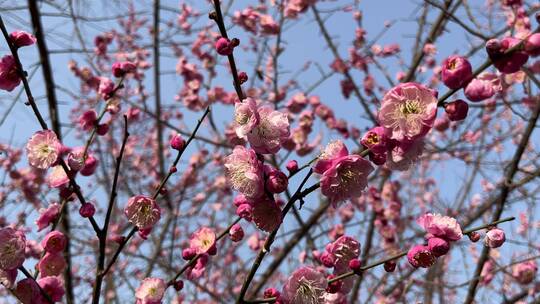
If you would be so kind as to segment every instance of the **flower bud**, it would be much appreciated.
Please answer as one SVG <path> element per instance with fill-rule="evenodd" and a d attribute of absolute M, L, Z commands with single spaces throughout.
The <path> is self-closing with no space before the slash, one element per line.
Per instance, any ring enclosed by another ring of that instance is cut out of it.
<path fill-rule="evenodd" d="M 448 103 L 444 107 L 448 117 L 451 121 L 459 121 L 465 119 L 467 116 L 469 107 L 467 103 L 467 102 L 464 101 L 459 99 Z"/>
<path fill-rule="evenodd" d="M 242 228 L 239 224 L 234 224 L 229 231 L 229 235 L 231 240 L 234 242 L 238 242 L 242 240 L 244 236 L 244 232 Z"/>
<path fill-rule="evenodd" d="M 540 33 L 535 33 L 527 38 L 524 49 L 529 55 L 535 57 L 540 55 Z"/>
<path fill-rule="evenodd" d="M 388 261 L 384 263 L 384 268 L 386 272 L 394 272 L 397 265 L 395 261 Z"/>
<path fill-rule="evenodd" d="M 326 287 L 326 292 L 333 294 L 340 292 L 343 286 L 343 280 L 337 280 L 328 284 L 327 289 Z M 328 278 L 329 280 L 336 277 L 336 275 L 332 274 L 328 276 Z"/>
<path fill-rule="evenodd" d="M 407 258 L 409 262 L 412 266 L 416 268 L 420 267 L 427 268 L 431 267 L 436 261 L 436 257 L 431 251 L 428 246 L 420 245 L 415 245 L 409 250 L 407 254 Z"/>
<path fill-rule="evenodd" d="M 109 129 L 109 125 L 107 124 L 99 124 L 96 130 L 96 132 L 99 136 L 103 136 L 107 133 Z"/>
<path fill-rule="evenodd" d="M 244 72 L 240 72 L 238 75 L 239 80 L 240 84 L 242 84 L 248 81 L 248 75 Z"/>
<path fill-rule="evenodd" d="M 288 162 L 286 166 L 287 170 L 291 173 L 297 172 L 299 168 L 298 166 L 298 162 L 296 160 L 292 160 Z"/>
<path fill-rule="evenodd" d="M 195 249 L 189 248 L 187 248 L 182 251 L 182 258 L 185 260 L 189 260 L 193 259 L 196 255 L 196 253 Z"/>
<path fill-rule="evenodd" d="M 97 120 L 97 113 L 93 110 L 88 110 L 81 115 L 78 120 L 79 124 L 84 131 L 87 131 L 92 130 Z"/>
<path fill-rule="evenodd" d="M 183 149 L 185 145 L 185 141 L 184 140 L 180 134 L 176 134 L 171 138 L 170 143 L 170 145 L 172 149 L 178 150 L 178 151 Z"/>
<path fill-rule="evenodd" d="M 33 45 L 36 41 L 36 39 L 32 34 L 22 31 L 15 31 L 9 34 L 9 36 L 12 43 L 18 48 L 20 47 Z"/>
<path fill-rule="evenodd" d="M 358 259 L 351 259 L 348 264 L 349 268 L 356 273 L 360 273 L 362 265 L 361 261 Z"/>
<path fill-rule="evenodd" d="M 276 297 L 276 298 L 280 296 L 280 292 L 277 289 L 273 288 L 267 288 L 264 292 L 263 296 L 265 297 L 263 298 L 269 298 Z"/>
<path fill-rule="evenodd" d="M 480 240 L 480 234 L 477 232 L 472 232 L 468 234 L 469 239 L 474 243 Z"/>
<path fill-rule="evenodd" d="M 497 248 L 503 245 L 506 239 L 505 238 L 505 234 L 503 230 L 498 228 L 494 228 L 494 229 L 489 230 L 486 234 L 484 241 L 485 246 L 492 248 Z"/>
<path fill-rule="evenodd" d="M 320 262 L 326 267 L 329 268 L 333 268 L 335 265 L 336 259 L 334 255 L 326 251 L 322 253 L 319 258 Z"/>
<path fill-rule="evenodd" d="M 116 77 L 122 77 L 126 75 L 128 73 L 134 73 L 136 70 L 136 66 L 134 63 L 125 61 L 127 62 L 115 62 L 112 66 L 112 74 Z"/>
<path fill-rule="evenodd" d="M 82 205 L 79 210 L 79 214 L 84 218 L 88 218 L 93 216 L 95 213 L 95 208 L 93 204 L 91 203 L 87 202 L 83 204 Z"/>
<path fill-rule="evenodd" d="M 449 252 L 450 247 L 449 242 L 441 238 L 435 237 L 431 237 L 433 238 L 428 239 L 428 245 L 429 249 L 433 254 L 435 257 L 439 257 L 444 255 Z"/>
<path fill-rule="evenodd" d="M 180 291 L 182 290 L 184 286 L 184 282 L 181 280 L 177 280 L 179 281 L 174 282 L 173 286 L 175 290 L 179 292 Z"/>
<path fill-rule="evenodd" d="M 253 209 L 251 205 L 247 204 L 243 204 L 237 207 L 236 214 L 240 217 L 248 221 L 251 221 L 252 219 L 252 215 Z"/>
<path fill-rule="evenodd" d="M 220 37 L 215 43 L 215 48 L 218 54 L 225 56 L 228 56 L 232 54 L 234 49 L 234 45 L 231 42 L 231 41 L 223 37 Z"/>
<path fill-rule="evenodd" d="M 266 189 L 272 193 L 281 193 L 285 191 L 287 189 L 288 185 L 288 179 L 286 175 L 282 172 L 278 170 L 274 169 L 268 173 L 266 181 Z"/>
<path fill-rule="evenodd" d="M 96 158 L 92 155 L 88 155 L 88 156 L 83 167 L 80 171 L 81 175 L 85 176 L 89 176 L 93 174 L 95 171 L 97 167 L 99 162 L 97 158 Z"/>
<path fill-rule="evenodd" d="M 472 79 L 472 69 L 471 65 L 466 58 L 461 56 L 453 55 L 444 60 L 442 64 L 441 77 L 443 82 L 448 88 L 453 89 L 458 89 L 464 86 L 468 81 Z"/>

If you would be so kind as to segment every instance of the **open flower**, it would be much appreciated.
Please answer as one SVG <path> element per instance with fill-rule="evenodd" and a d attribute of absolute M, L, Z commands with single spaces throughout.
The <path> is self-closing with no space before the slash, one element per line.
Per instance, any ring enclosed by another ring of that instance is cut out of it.
<path fill-rule="evenodd" d="M 147 196 L 141 195 L 137 195 L 129 199 L 124 211 L 129 221 L 136 226 L 140 230 L 151 228 L 160 218 L 161 211 L 155 200 Z"/>
<path fill-rule="evenodd" d="M 251 216 L 253 221 L 259 229 L 267 232 L 271 232 L 277 228 L 278 228 L 282 221 L 282 217 L 281 210 L 279 206 L 275 201 L 270 199 L 266 196 L 264 196 L 249 204 L 252 206 L 252 212 Z"/>
<path fill-rule="evenodd" d="M 390 170 L 406 171 L 421 157 L 424 150 L 424 139 L 417 139 L 412 141 L 405 140 L 401 141 L 394 141 L 394 147 L 387 154 L 386 165 Z"/>
<path fill-rule="evenodd" d="M 310 267 L 301 267 L 292 274 L 285 283 L 281 297 L 286 303 L 303 304 L 313 304 L 322 303 L 322 298 L 327 287 L 327 281 L 324 274 Z"/>
<path fill-rule="evenodd" d="M 236 146 L 233 151 L 233 153 L 225 158 L 225 167 L 227 176 L 234 189 L 240 192 L 249 198 L 255 198 L 261 196 L 264 192 L 264 188 L 263 167 L 261 162 L 257 158 L 257 156 L 254 150 L 246 148 L 242 146 Z"/>
<path fill-rule="evenodd" d="M 438 237 L 444 239 L 448 241 L 456 241 L 462 238 L 462 231 L 460 226 L 457 222 L 455 218 L 439 215 L 441 214 L 435 214 L 427 213 L 418 218 L 417 222 L 426 232 L 432 236 Z"/>
<path fill-rule="evenodd" d="M 61 274 L 64 270 L 66 266 L 66 261 L 61 253 L 55 253 L 47 252 L 41 259 L 38 264 L 38 268 L 40 272 L 42 277 L 51 276 L 57 276 Z"/>
<path fill-rule="evenodd" d="M 251 98 L 247 98 L 244 102 L 235 103 L 235 121 L 237 125 L 235 129 L 236 133 L 239 138 L 243 138 L 244 137 L 259 124 L 260 118 L 257 108 L 257 105 L 255 100 Z"/>
<path fill-rule="evenodd" d="M 437 103 L 436 92 L 420 84 L 414 83 L 402 83 L 392 89 L 383 97 L 381 109 L 378 114 L 378 120 L 390 138 L 398 140 L 408 139 L 410 140 L 422 137 L 432 128 L 436 117 L 437 109 Z"/>
<path fill-rule="evenodd" d="M 24 263 L 25 257 L 26 239 L 24 234 L 19 231 L 9 227 L 0 228 L 0 269 L 5 270 L 10 270 L 15 269 L 19 267 Z"/>
<path fill-rule="evenodd" d="M 420 245 L 416 245 L 410 249 L 407 254 L 407 258 L 409 262 L 412 266 L 416 268 L 420 267 L 427 268 L 431 267 L 436 261 L 436 257 L 431 251 L 428 246 Z"/>
<path fill-rule="evenodd" d="M 349 199 L 360 196 L 367 185 L 367 177 L 373 170 L 371 163 L 358 155 L 347 155 L 336 160 L 330 168 L 323 173 L 320 182 L 322 194 L 328 197 L 333 204 Z"/>
<path fill-rule="evenodd" d="M 0 59 L 0 89 L 2 90 L 11 91 L 17 87 L 20 84 L 21 80 L 17 71 L 16 61 L 12 55 L 6 55 Z"/>
<path fill-rule="evenodd" d="M 67 239 L 65 235 L 61 232 L 56 230 L 48 233 L 43 240 L 42 239 L 41 245 L 46 252 L 57 253 L 59 253 L 63 251 L 67 243 Z"/>
<path fill-rule="evenodd" d="M 64 284 L 60 278 L 56 276 L 46 276 L 48 277 L 43 277 L 37 281 L 39 285 L 44 292 L 49 295 L 50 299 L 55 302 L 60 302 L 65 293 Z M 47 303 L 46 299 L 38 292 L 39 296 L 42 300 L 37 303 Z"/>
<path fill-rule="evenodd" d="M 290 134 L 290 128 L 287 114 L 274 110 L 268 106 L 264 106 L 258 109 L 258 111 L 260 118 L 259 124 L 246 135 L 251 146 L 257 153 L 266 154 L 273 154 L 279 151 L 283 142 L 287 140 Z"/>
<path fill-rule="evenodd" d="M 203 227 L 199 229 L 194 233 L 193 233 L 190 239 L 190 248 L 194 249 L 196 254 L 203 254 L 208 252 L 211 248 L 215 246 L 216 239 L 216 235 L 213 229 L 207 227 Z"/>
<path fill-rule="evenodd" d="M 53 131 L 49 130 L 45 130 L 41 131 L 38 131 L 31 137 L 26 146 L 26 151 L 28 156 L 28 160 L 30 164 L 34 167 L 41 169 L 46 169 L 50 167 L 57 159 L 60 152 L 61 145 L 56 135 Z"/>
<path fill-rule="evenodd" d="M 335 161 L 340 158 L 349 155 L 348 149 L 341 140 L 335 140 L 326 145 L 326 146 L 318 157 L 317 161 L 313 167 L 313 170 L 315 173 L 322 174 L 326 171 L 331 168 Z"/>
<path fill-rule="evenodd" d="M 137 300 L 136 303 L 139 304 L 160 304 L 163 297 L 166 289 L 166 283 L 162 279 L 156 278 L 145 278 L 141 283 L 141 284 L 136 290 L 135 296 Z"/>

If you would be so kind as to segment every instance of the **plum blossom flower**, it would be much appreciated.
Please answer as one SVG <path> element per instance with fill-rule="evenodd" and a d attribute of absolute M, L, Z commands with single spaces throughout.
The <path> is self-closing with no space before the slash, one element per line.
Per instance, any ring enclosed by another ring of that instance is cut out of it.
<path fill-rule="evenodd" d="M 26 146 L 26 151 L 28 156 L 28 160 L 31 166 L 41 169 L 45 169 L 49 168 L 52 164 L 56 162 L 58 157 L 60 153 L 61 145 L 56 135 L 53 131 L 49 130 L 44 130 L 42 131 L 37 131 L 29 140 Z"/>
<path fill-rule="evenodd" d="M 250 132 L 259 124 L 260 120 L 260 116 L 257 109 L 257 105 L 255 100 L 249 97 L 243 102 L 235 103 L 235 121 L 237 125 L 235 129 L 236 133 L 239 138 L 243 138 Z"/>
<path fill-rule="evenodd" d="M 0 228 L 0 269 L 5 270 L 10 270 L 15 269 L 21 266 L 25 259 L 26 238 L 24 234 L 20 231 L 14 229 L 10 227 L 6 227 L 4 228 Z"/>
<path fill-rule="evenodd" d="M 10 92 L 14 89 L 20 84 L 21 80 L 17 71 L 16 61 L 12 55 L 6 55 L 0 59 L 0 89 L 5 90 Z"/>
<path fill-rule="evenodd" d="M 233 151 L 233 153 L 225 158 L 225 164 L 226 174 L 233 188 L 249 198 L 255 198 L 261 196 L 264 192 L 264 188 L 263 167 L 261 162 L 257 158 L 257 156 L 254 150 L 246 148 L 242 146 L 236 146 Z"/>
<path fill-rule="evenodd" d="M 258 228 L 262 230 L 267 232 L 271 232 L 280 226 L 282 221 L 282 217 L 281 210 L 279 206 L 275 201 L 270 199 L 266 196 L 264 196 L 249 204 L 252 206 L 252 212 L 251 216 L 253 221 Z"/>
<path fill-rule="evenodd" d="M 458 89 L 465 85 L 472 77 L 472 69 L 471 65 L 466 58 L 456 55 L 452 55 L 444 60 L 442 64 L 441 78 L 443 82 L 448 88 L 453 89 Z"/>
<path fill-rule="evenodd" d="M 60 302 L 65 293 L 62 280 L 56 276 L 46 276 L 48 277 L 43 277 L 37 281 L 42 290 L 49 295 L 50 299 L 55 302 Z M 45 303 L 47 302 L 44 298 L 41 302 Z M 44 297 L 40 294 L 40 299 Z"/>
<path fill-rule="evenodd" d="M 284 300 L 287 304 L 313 304 L 322 303 L 323 299 L 322 298 L 327 287 L 327 281 L 324 274 L 310 267 L 305 266 L 296 270 L 287 280 L 283 288 L 282 294 L 280 299 Z"/>
<path fill-rule="evenodd" d="M 315 173 L 322 174 L 331 168 L 335 161 L 340 158 L 349 155 L 348 149 L 341 140 L 336 140 L 331 142 L 326 146 L 318 157 L 317 161 L 313 167 L 313 170 Z"/>
<path fill-rule="evenodd" d="M 476 102 L 481 101 L 487 99 L 491 97 L 496 93 L 502 90 L 500 78 L 496 75 L 491 73 L 482 73 L 477 77 L 470 82 L 466 87 L 464 91 L 466 97 L 471 101 Z"/>
<path fill-rule="evenodd" d="M 400 141 L 406 139 L 412 140 L 422 137 L 427 134 L 433 126 L 436 117 L 437 109 L 437 93 L 434 91 L 418 83 L 402 83 L 387 92 L 382 101 L 382 105 L 378 114 L 378 119 L 381 125 L 385 130 L 389 137 Z"/>
<path fill-rule="evenodd" d="M 57 203 L 52 203 L 45 209 L 43 208 L 39 210 L 40 214 L 37 220 L 36 219 L 36 224 L 38 227 L 38 232 L 42 230 L 54 221 L 58 216 L 60 212 L 60 205 Z"/>
<path fill-rule="evenodd" d="M 493 228 L 495 229 L 490 229 L 486 234 L 484 241 L 485 246 L 492 248 L 497 248 L 502 246 L 506 240 L 505 234 L 503 230 L 498 228 Z"/>
<path fill-rule="evenodd" d="M 357 240 L 352 237 L 344 235 L 340 237 L 334 242 L 329 244 L 326 248 L 326 252 L 330 253 L 335 258 L 334 265 L 334 274 L 338 275 L 348 271 L 349 269 L 349 262 L 358 258 L 360 253 L 360 244 Z M 340 292 L 344 293 L 348 293 L 353 286 L 354 279 L 355 278 L 352 277 L 342 280 L 342 284 Z"/>
<path fill-rule="evenodd" d="M 131 62 L 125 61 L 123 62 L 115 62 L 112 66 L 112 74 L 116 77 L 122 77 L 129 73 L 134 73 L 136 70 L 136 65 Z"/>
<path fill-rule="evenodd" d="M 68 184 L 69 183 L 69 179 L 65 171 L 62 166 L 58 165 L 53 167 L 52 171 L 47 175 L 46 180 L 48 184 L 51 188 L 62 188 Z"/>
<path fill-rule="evenodd" d="M 431 267 L 436 261 L 436 258 L 431 251 L 428 246 L 420 245 L 416 245 L 410 249 L 407 254 L 407 258 L 409 262 L 412 266 L 416 268 L 420 267 L 427 268 Z"/>
<path fill-rule="evenodd" d="M 141 195 L 137 195 L 129 199 L 127 204 L 124 210 L 125 214 L 130 222 L 135 225 L 138 229 L 142 230 L 153 227 L 154 224 L 160 219 L 161 211 L 155 200 L 147 196 Z"/>
<path fill-rule="evenodd" d="M 518 264 L 513 267 L 512 271 L 512 275 L 517 282 L 521 284 L 529 284 L 535 279 L 538 268 L 536 262 L 537 261 L 531 260 L 529 261 L 523 262 Z"/>
<path fill-rule="evenodd" d="M 156 278 L 145 278 L 141 283 L 141 284 L 136 290 L 135 296 L 137 300 L 136 301 L 137 304 L 157 304 L 161 303 L 166 289 L 166 283 L 162 279 Z"/>
<path fill-rule="evenodd" d="M 61 274 L 64 270 L 66 266 L 66 261 L 61 253 L 55 253 L 47 252 L 39 262 L 37 266 L 40 272 L 42 277 L 53 276 L 57 276 Z"/>
<path fill-rule="evenodd" d="M 378 118 L 380 123 L 390 138 L 398 140 L 408 139 L 411 140 L 422 137 L 427 134 L 432 127 L 437 115 L 437 93 L 429 88 L 417 83 L 408 82 L 400 84 L 392 89 L 383 97 L 381 109 L 379 111 Z"/>
<path fill-rule="evenodd" d="M 290 128 L 287 114 L 274 110 L 269 106 L 263 106 L 258 109 L 260 120 L 257 126 L 250 131 L 247 135 L 248 140 L 251 146 L 257 153 L 266 154 L 273 154 L 279 151 L 282 144 L 287 140 L 290 135 Z"/>
<path fill-rule="evenodd" d="M 406 140 L 397 142 L 394 141 L 394 147 L 387 153 L 386 166 L 392 170 L 405 171 L 409 169 L 421 156 L 423 152 L 424 148 L 424 139 L 419 139 L 411 141 Z"/>
<path fill-rule="evenodd" d="M 194 249 L 196 254 L 203 254 L 208 252 L 211 248 L 215 246 L 216 239 L 216 235 L 214 230 L 207 227 L 203 227 L 199 229 L 194 233 L 193 233 L 190 239 L 190 248 Z"/>
<path fill-rule="evenodd" d="M 456 241 L 462 238 L 462 231 L 460 226 L 456 219 L 448 216 L 443 216 L 439 214 L 434 214 L 428 213 L 423 215 L 417 219 L 417 223 L 429 234 L 433 236 L 438 237 L 450 241 Z"/>
<path fill-rule="evenodd" d="M 25 278 L 17 282 L 17 285 L 14 293 L 20 301 L 24 304 L 42 303 L 37 301 L 35 299 L 41 299 L 42 296 L 39 290 L 39 286 L 33 279 L 29 278 Z"/>
<path fill-rule="evenodd" d="M 437 257 L 445 255 L 449 251 L 450 247 L 450 245 L 448 241 L 444 239 L 436 237 L 432 237 L 428 239 L 428 247 L 431 252 Z"/>
<path fill-rule="evenodd" d="M 360 196 L 367 185 L 367 176 L 374 170 L 370 162 L 363 158 L 357 155 L 347 155 L 336 160 L 329 169 L 324 172 L 321 178 L 320 182 L 322 194 L 328 197 L 333 204 L 349 199 Z"/>
<path fill-rule="evenodd" d="M 378 126 L 371 129 L 365 133 L 361 140 L 362 145 L 366 147 L 372 152 L 376 154 L 383 154 L 387 152 L 388 146 L 388 140 L 385 135 L 383 127 Z"/>
<path fill-rule="evenodd" d="M 521 42 L 521 40 L 513 37 L 506 37 L 501 40 L 493 39 L 486 42 L 486 50 L 488 54 L 494 65 L 500 72 L 509 74 L 519 71 L 522 66 L 527 62 L 529 55 L 523 50 L 515 50 L 509 54 L 505 54 L 505 52 L 514 47 Z"/>
<path fill-rule="evenodd" d="M 9 34 L 9 36 L 11 41 L 16 47 L 20 47 L 33 45 L 36 41 L 36 38 L 31 34 L 27 32 L 23 31 L 15 31 Z"/>
<path fill-rule="evenodd" d="M 41 245 L 46 252 L 57 253 L 59 253 L 63 251 L 67 243 L 67 239 L 65 235 L 61 232 L 56 230 L 48 233 L 43 240 L 42 239 Z"/>

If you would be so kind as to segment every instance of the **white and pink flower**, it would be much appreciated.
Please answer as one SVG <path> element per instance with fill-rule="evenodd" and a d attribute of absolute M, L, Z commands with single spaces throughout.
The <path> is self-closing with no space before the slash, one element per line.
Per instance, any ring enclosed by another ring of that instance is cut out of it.
<path fill-rule="evenodd" d="M 28 160 L 31 165 L 36 168 L 42 169 L 46 169 L 56 162 L 58 157 L 60 153 L 61 145 L 56 135 L 53 131 L 49 130 L 37 131 L 32 137 L 31 137 L 26 146 L 26 151 L 28 156 Z"/>

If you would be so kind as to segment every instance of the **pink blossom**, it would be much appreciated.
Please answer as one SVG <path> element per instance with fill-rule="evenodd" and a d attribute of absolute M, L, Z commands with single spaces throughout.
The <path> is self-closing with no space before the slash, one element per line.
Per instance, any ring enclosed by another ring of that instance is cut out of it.
<path fill-rule="evenodd" d="M 262 163 L 257 158 L 257 156 L 254 150 L 246 148 L 242 146 L 236 146 L 231 154 L 225 158 L 225 167 L 227 176 L 233 188 L 249 198 L 255 198 L 261 196 L 264 192 L 264 184 Z"/>
<path fill-rule="evenodd" d="M 464 91 L 466 97 L 471 101 L 476 102 L 484 100 L 490 98 L 498 92 L 502 90 L 500 79 L 495 74 L 487 73 L 482 73 L 477 77 L 470 82 L 466 87 Z"/>
<path fill-rule="evenodd" d="M 273 35 L 278 34 L 280 29 L 279 24 L 275 22 L 271 15 L 260 15 L 259 21 L 260 23 L 261 28 L 261 32 L 262 34 Z"/>
<path fill-rule="evenodd" d="M 258 125 L 260 121 L 260 117 L 258 111 L 256 101 L 249 97 L 243 101 L 239 103 L 235 103 L 235 121 L 237 125 L 235 129 L 238 137 L 243 138 L 250 132 Z"/>
<path fill-rule="evenodd" d="M 71 170 L 77 171 L 81 170 L 84 166 L 84 147 L 78 147 L 73 149 L 68 153 L 67 160 L 68 165 Z"/>
<path fill-rule="evenodd" d="M 251 204 L 247 203 L 243 204 L 241 204 L 237 207 L 236 212 L 237 215 L 247 221 L 252 221 L 253 208 Z"/>
<path fill-rule="evenodd" d="M 367 185 L 367 176 L 374 170 L 370 163 L 370 162 L 357 155 L 348 155 L 337 159 L 330 168 L 323 173 L 320 183 L 322 192 L 322 194 L 328 197 L 333 204 L 349 199 L 360 196 Z"/>
<path fill-rule="evenodd" d="M 427 268 L 431 267 L 436 261 L 436 258 L 427 246 L 421 245 L 416 245 L 410 249 L 407 254 L 407 258 L 409 262 L 412 266 L 416 268 L 420 267 Z"/>
<path fill-rule="evenodd" d="M 237 242 L 241 241 L 244 237 L 244 232 L 240 224 L 234 224 L 229 231 L 229 235 L 230 237 L 233 242 Z"/>
<path fill-rule="evenodd" d="M 408 141 L 406 140 L 398 142 L 394 142 L 394 146 L 395 145 L 387 155 L 386 165 L 389 169 L 393 170 L 404 171 L 408 170 L 422 155 L 424 148 L 424 139 L 416 139 L 418 140 Z"/>
<path fill-rule="evenodd" d="M 84 176 L 89 176 L 93 175 L 99 164 L 99 163 L 98 159 L 92 154 L 88 154 L 86 159 L 84 165 L 80 170 L 80 174 Z"/>
<path fill-rule="evenodd" d="M 185 145 L 185 141 L 182 137 L 181 134 L 175 134 L 171 137 L 170 142 L 170 144 L 171 148 L 176 150 L 179 151 L 183 149 Z"/>
<path fill-rule="evenodd" d="M 135 296 L 137 300 L 136 303 L 139 304 L 160 304 L 164 295 L 166 288 L 166 284 L 162 279 L 156 278 L 145 278 L 141 283 L 141 285 L 136 289 Z"/>
<path fill-rule="evenodd" d="M 0 59 L 0 89 L 5 90 L 10 92 L 14 89 L 20 84 L 21 80 L 19 76 L 15 59 L 12 55 L 6 55 Z"/>
<path fill-rule="evenodd" d="M 371 129 L 365 133 L 361 140 L 361 143 L 372 152 L 376 154 L 386 153 L 388 146 L 388 141 L 385 134 L 383 127 L 378 126 Z"/>
<path fill-rule="evenodd" d="M 402 83 L 390 90 L 383 98 L 381 107 L 378 114 L 379 123 L 384 127 L 387 134 L 392 138 L 400 141 L 406 139 L 411 140 L 425 136 L 433 126 L 436 117 L 437 109 L 437 93 L 434 91 L 420 84 L 414 83 Z"/>
<path fill-rule="evenodd" d="M 38 232 L 42 230 L 49 225 L 55 221 L 58 216 L 60 212 L 60 205 L 56 203 L 52 203 L 45 209 L 41 209 L 39 210 L 40 214 L 37 220 L 36 219 L 36 224 L 38 227 Z"/>
<path fill-rule="evenodd" d="M 125 61 L 123 62 L 115 62 L 112 66 L 112 74 L 116 77 L 122 77 L 129 73 L 133 73 L 136 72 L 136 65 L 131 62 Z"/>
<path fill-rule="evenodd" d="M 290 160 L 286 165 L 287 170 L 291 173 L 297 172 L 299 168 L 298 163 L 296 160 Z"/>
<path fill-rule="evenodd" d="M 14 229 L 10 227 L 0 228 L 0 269 L 5 270 L 10 270 L 15 269 L 21 266 L 24 262 L 25 258 L 26 238 L 24 234 L 20 231 Z"/>
<path fill-rule="evenodd" d="M 526 63 L 528 59 L 528 55 L 525 51 L 521 50 L 515 50 L 509 54 L 505 54 L 505 52 L 514 47 L 522 41 L 516 38 L 510 37 L 506 37 L 501 40 L 493 39 L 486 42 L 486 50 L 488 54 L 494 65 L 500 72 L 509 74 L 519 71 L 522 66 Z"/>
<path fill-rule="evenodd" d="M 147 196 L 141 195 L 137 195 L 129 199 L 127 204 L 124 210 L 124 212 L 129 221 L 136 226 L 139 230 L 150 228 L 158 222 L 160 218 L 161 211 L 155 200 Z"/>
<path fill-rule="evenodd" d="M 461 56 L 456 55 L 452 55 L 443 61 L 442 66 L 441 77 L 443 82 L 448 88 L 453 89 L 458 89 L 464 86 L 468 81 L 472 79 L 472 68 L 470 64 L 467 59 Z"/>
<path fill-rule="evenodd" d="M 347 156 L 349 153 L 347 148 L 341 140 L 336 140 L 329 143 L 324 149 L 318 157 L 317 161 L 313 167 L 313 170 L 315 173 L 322 174 L 331 168 L 334 164 L 337 159 Z"/>
<path fill-rule="evenodd" d="M 48 184 L 51 188 L 62 188 L 66 186 L 69 182 L 69 179 L 62 166 L 58 165 L 53 167 L 52 171 L 48 174 L 46 179 Z"/>
<path fill-rule="evenodd" d="M 334 274 L 338 275 L 348 271 L 349 269 L 349 262 L 355 260 L 359 257 L 360 253 L 360 243 L 354 238 L 349 236 L 343 235 L 338 238 L 337 240 L 330 244 L 326 246 L 326 251 L 330 253 L 335 257 Z M 353 286 L 354 279 L 353 277 L 342 280 L 343 284 L 341 287 L 341 292 L 346 293 L 350 291 Z"/>
<path fill-rule="evenodd" d="M 467 116 L 469 107 L 467 103 L 464 101 L 460 99 L 453 101 L 446 104 L 445 104 L 444 108 L 449 120 L 454 121 L 459 121 L 465 119 Z"/>
<path fill-rule="evenodd" d="M 428 239 L 428 246 L 429 250 L 433 253 L 435 257 L 437 257 L 445 255 L 449 251 L 450 247 L 449 242 L 444 239 L 436 237 L 432 237 Z"/>
<path fill-rule="evenodd" d="M 0 269 L 0 284 L 6 287 L 7 288 L 12 289 L 15 285 L 15 281 L 18 273 L 18 269 L 6 270 Z"/>
<path fill-rule="evenodd" d="M 50 299 L 55 302 L 60 302 L 65 293 L 64 287 L 63 286 L 64 284 L 60 278 L 55 276 L 50 276 L 46 277 L 43 277 L 37 281 L 37 282 L 41 288 L 45 293 L 49 295 Z M 46 303 L 45 298 L 41 302 Z"/>
<path fill-rule="evenodd" d="M 434 214 L 428 213 L 423 215 L 417 219 L 417 223 L 429 234 L 433 236 L 441 238 L 450 241 L 456 241 L 462 238 L 462 231 L 460 226 L 456 219 L 448 216 L 443 216 L 439 214 Z"/>
<path fill-rule="evenodd" d="M 106 77 L 100 77 L 100 81 L 98 89 L 98 93 L 100 94 L 102 98 L 106 100 L 112 97 L 111 95 L 114 89 L 114 82 L 108 78 Z"/>
<path fill-rule="evenodd" d="M 33 45 L 36 41 L 36 38 L 31 34 L 24 31 L 15 31 L 9 34 L 9 36 L 11 41 L 16 47 L 20 47 Z"/>
<path fill-rule="evenodd" d="M 61 274 L 64 270 L 66 266 L 66 261 L 61 253 L 57 253 L 47 252 L 40 260 L 37 266 L 40 272 L 42 277 L 53 276 L 57 276 Z"/>
<path fill-rule="evenodd" d="M 512 275 L 517 282 L 521 284 L 529 284 L 535 279 L 538 268 L 536 262 L 537 261 L 531 260 L 529 261 L 523 262 L 516 265 L 512 268 Z"/>
<path fill-rule="evenodd" d="M 491 248 L 497 248 L 502 246 L 506 240 L 505 234 L 503 230 L 498 228 L 493 228 L 495 229 L 490 229 L 486 234 L 484 240 L 484 245 Z"/>
<path fill-rule="evenodd" d="M 236 45 L 233 42 L 226 38 L 222 37 L 220 37 L 215 43 L 215 48 L 218 54 L 225 56 L 228 56 L 232 54 Z"/>
<path fill-rule="evenodd" d="M 56 135 L 53 131 L 49 130 L 42 131 L 37 131 L 29 140 L 26 146 L 26 151 L 28 156 L 28 160 L 30 164 L 34 167 L 41 169 L 45 169 L 49 168 L 52 164 L 56 162 L 58 157 L 60 153 L 61 145 Z"/>
<path fill-rule="evenodd" d="M 90 131 L 91 130 L 96 126 L 97 120 L 97 115 L 96 111 L 92 110 L 88 110 L 81 114 L 78 119 L 79 125 L 80 125 L 82 130 L 86 131 Z"/>
<path fill-rule="evenodd" d="M 59 253 L 63 251 L 65 247 L 67 242 L 67 238 L 66 237 L 62 232 L 58 231 L 55 230 L 48 233 L 44 238 L 41 243 L 41 245 L 46 252 L 55 253 Z"/>
<path fill-rule="evenodd" d="M 251 146 L 257 153 L 266 154 L 273 154 L 278 152 L 281 146 L 281 144 L 287 140 L 290 134 L 290 130 L 288 118 L 286 114 L 275 110 L 268 106 L 264 106 L 258 109 L 258 113 L 260 117 L 260 122 L 247 136 L 249 142 Z"/>
<path fill-rule="evenodd" d="M 195 265 L 187 268 L 186 275 L 189 280 L 195 280 L 199 278 L 203 275 L 209 260 L 209 255 L 207 254 L 202 254 L 196 261 Z"/>
<path fill-rule="evenodd" d="M 41 295 L 38 284 L 34 280 L 30 278 L 21 279 L 17 284 L 15 291 L 15 295 L 16 295 L 18 300 L 20 300 L 24 304 L 41 304 L 42 295 Z"/>
<path fill-rule="evenodd" d="M 210 228 L 206 227 L 202 227 L 193 233 L 190 239 L 190 248 L 195 249 L 195 254 L 203 254 L 208 252 L 211 248 L 215 246 L 216 242 L 216 235 L 214 230 Z"/>
<path fill-rule="evenodd" d="M 324 274 L 310 267 L 305 266 L 296 270 L 287 280 L 283 288 L 281 299 L 288 304 L 309 304 L 322 303 L 322 298 L 326 288 L 327 288 L 327 281 Z"/>
<path fill-rule="evenodd" d="M 267 232 L 271 232 L 279 227 L 282 221 L 282 217 L 281 210 L 279 206 L 275 201 L 270 199 L 266 196 L 264 196 L 251 203 L 252 209 L 252 219 L 258 228 L 262 230 Z"/>
<path fill-rule="evenodd" d="M 265 185 L 267 190 L 273 193 L 282 193 L 287 189 L 288 185 L 288 179 L 286 175 L 281 171 L 269 166 L 265 166 L 266 181 Z M 266 168 L 270 168 L 267 171 Z"/>
<path fill-rule="evenodd" d="M 79 210 L 79 213 L 82 217 L 87 218 L 92 217 L 95 213 L 95 207 L 92 203 L 88 202 L 86 202 L 82 204 Z"/>
<path fill-rule="evenodd" d="M 531 56 L 535 57 L 540 55 L 540 33 L 534 33 L 526 39 L 525 46 L 525 51 Z"/>

